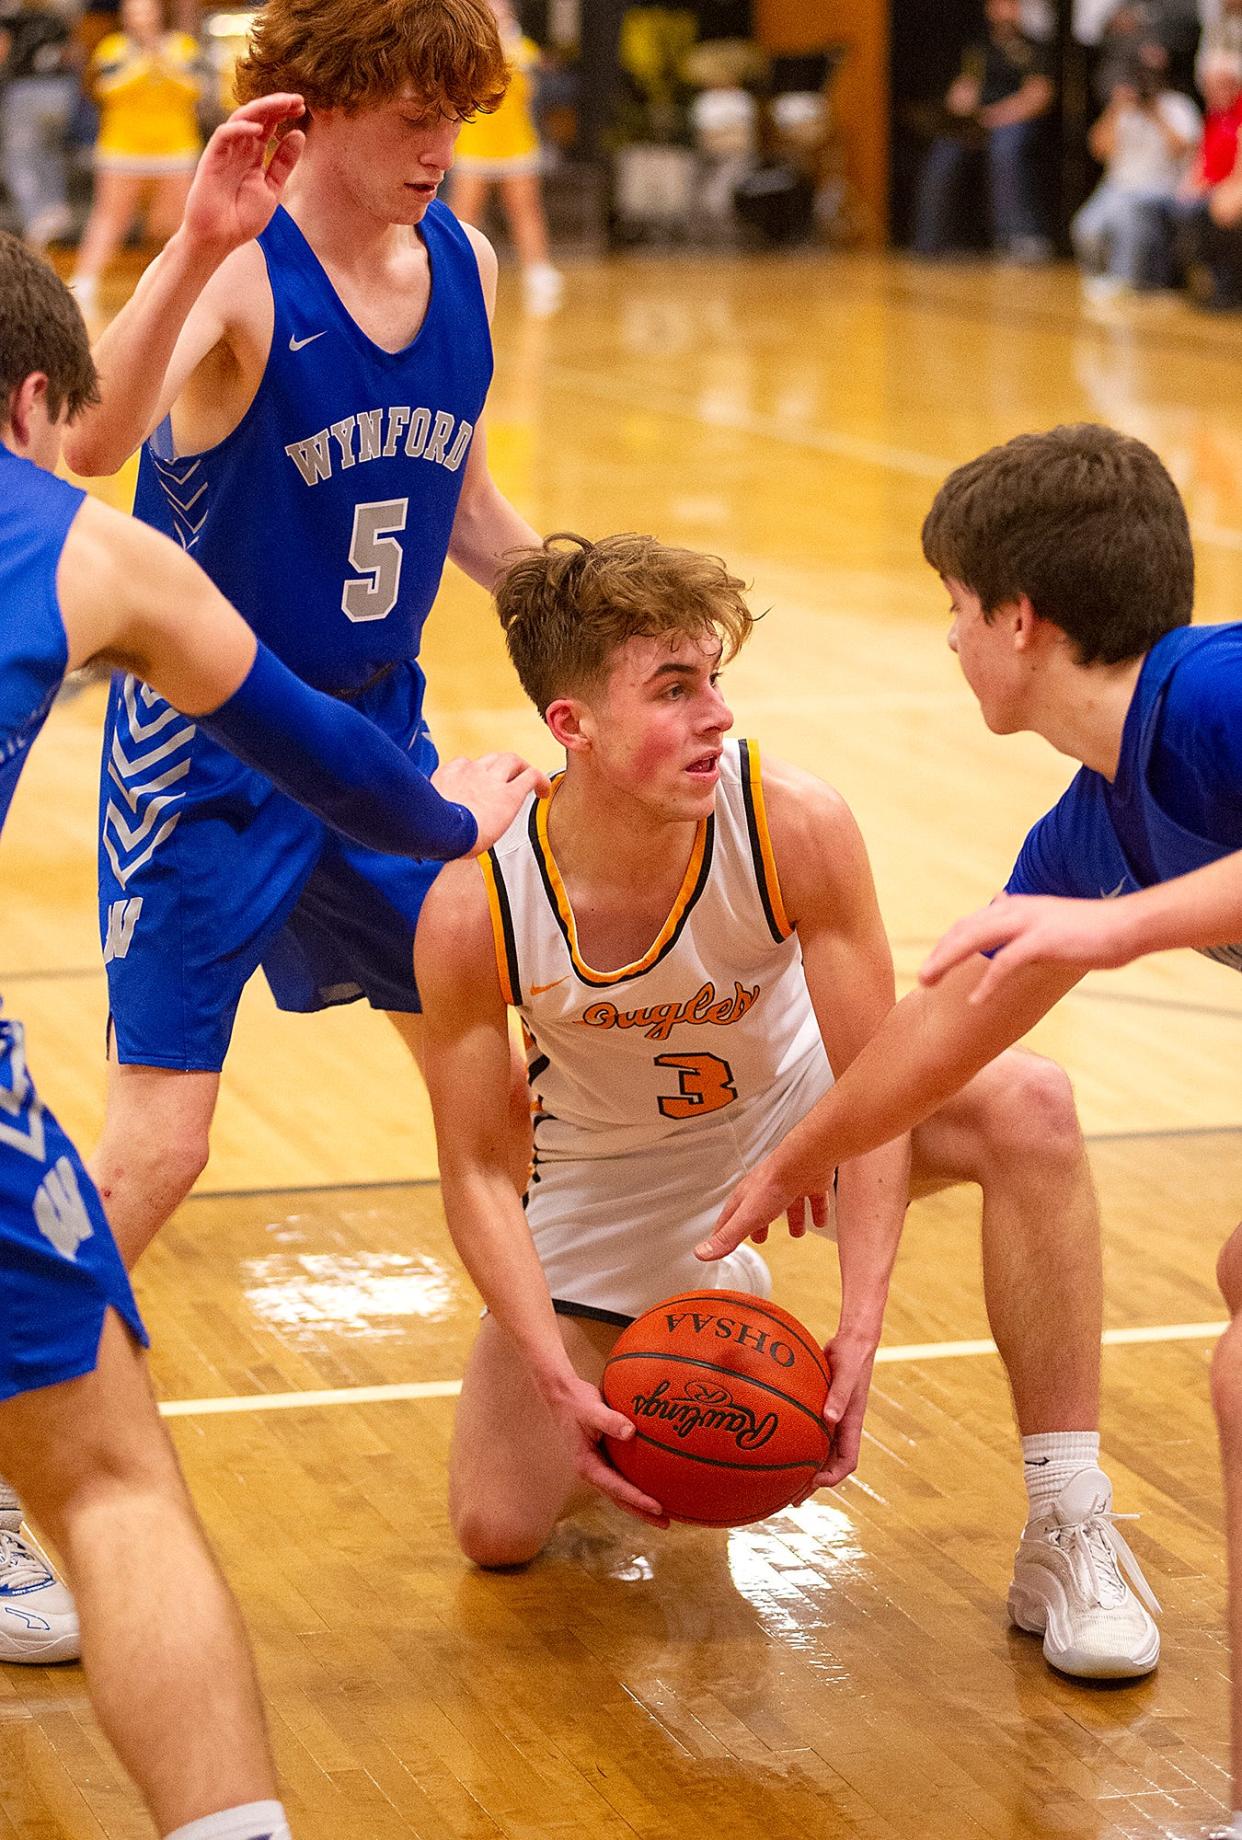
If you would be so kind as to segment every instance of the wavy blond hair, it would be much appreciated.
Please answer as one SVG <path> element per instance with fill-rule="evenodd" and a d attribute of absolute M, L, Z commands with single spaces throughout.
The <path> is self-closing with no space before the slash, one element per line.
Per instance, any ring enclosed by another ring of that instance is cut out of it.
<path fill-rule="evenodd" d="M 616 649 L 635 636 L 664 640 L 719 638 L 722 664 L 732 659 L 751 632 L 755 620 L 744 598 L 744 582 L 730 574 L 721 558 L 664 545 L 648 535 L 623 534 L 592 541 L 568 532 L 549 536 L 540 549 L 525 552 L 512 563 L 497 586 L 495 598 L 508 649 L 522 685 L 542 715 L 558 696 L 591 690 L 605 680 Z"/>

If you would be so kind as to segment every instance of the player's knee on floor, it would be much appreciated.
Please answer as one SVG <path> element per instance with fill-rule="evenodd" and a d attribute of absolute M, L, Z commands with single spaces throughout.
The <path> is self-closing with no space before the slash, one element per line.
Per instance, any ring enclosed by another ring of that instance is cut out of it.
<path fill-rule="evenodd" d="M 1236 1317 L 1242 1310 L 1242 1224 L 1240 1224 L 1225 1243 L 1218 1257 L 1216 1268 L 1217 1282 L 1231 1315 Z"/>
<path fill-rule="evenodd" d="M 453 1515 L 454 1534 L 464 1556 L 482 1569 L 502 1569 L 527 1565 L 539 1556 L 549 1537 L 549 1530 L 545 1528 L 533 1529 L 506 1518 L 486 1506 L 456 1510 Z"/>
<path fill-rule="evenodd" d="M 1002 1168 L 1012 1167 L 1015 1161 L 1076 1161 L 1082 1152 L 1082 1137 L 1071 1082 L 1062 1067 L 1044 1057 L 1010 1050 L 990 1066 L 980 1118 L 983 1151 L 988 1160 Z"/>

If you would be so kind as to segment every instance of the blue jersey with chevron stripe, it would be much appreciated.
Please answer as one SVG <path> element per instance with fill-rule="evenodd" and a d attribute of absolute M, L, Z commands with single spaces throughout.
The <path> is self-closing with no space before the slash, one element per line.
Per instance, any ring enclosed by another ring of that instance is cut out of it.
<path fill-rule="evenodd" d="M 59 606 L 56 577 L 64 541 L 85 494 L 0 445 L 0 827 L 4 823 L 28 750 L 43 725 L 67 666 L 67 642 Z"/>
<path fill-rule="evenodd" d="M 260 239 L 274 298 L 274 325 L 269 358 L 256 396 L 237 428 L 216 447 L 197 455 L 176 455 L 166 421 L 142 451 L 135 513 L 180 541 L 241 611 L 260 637 L 305 681 L 335 692 L 355 690 L 389 665 L 417 657 L 422 628 L 438 589 L 473 437 L 493 371 L 490 332 L 475 252 L 465 232 L 445 206 L 433 202 L 418 229 L 427 251 L 432 284 L 425 319 L 410 345 L 392 354 L 371 341 L 350 316 L 295 221 L 280 207 Z"/>

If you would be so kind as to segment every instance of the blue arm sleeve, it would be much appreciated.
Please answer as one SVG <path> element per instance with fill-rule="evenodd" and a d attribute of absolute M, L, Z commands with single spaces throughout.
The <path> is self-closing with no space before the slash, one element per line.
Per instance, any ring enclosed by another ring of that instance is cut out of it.
<path fill-rule="evenodd" d="M 467 807 L 444 800 L 406 754 L 372 722 L 349 706 L 308 687 L 260 643 L 253 666 L 239 689 L 219 709 L 194 719 L 245 762 L 335 828 L 365 846 L 391 854 L 446 860 L 467 854 L 477 842 L 477 823 Z"/>

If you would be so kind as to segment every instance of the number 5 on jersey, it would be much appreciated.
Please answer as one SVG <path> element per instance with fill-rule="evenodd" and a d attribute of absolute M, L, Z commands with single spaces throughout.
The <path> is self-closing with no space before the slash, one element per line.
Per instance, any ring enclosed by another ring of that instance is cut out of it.
<path fill-rule="evenodd" d="M 346 580 L 342 593 L 342 609 L 350 621 L 358 623 L 383 619 L 391 612 L 398 598 L 404 553 L 398 536 L 406 529 L 409 498 L 356 504 L 348 562 L 361 578 Z"/>
<path fill-rule="evenodd" d="M 658 1101 L 660 1114 L 673 1119 L 684 1119 L 722 1109 L 738 1097 L 732 1069 L 727 1061 L 710 1053 L 683 1055 L 662 1055 L 655 1058 L 656 1067 L 675 1069 L 678 1073 L 680 1090 L 677 1096 L 661 1096 Z"/>

